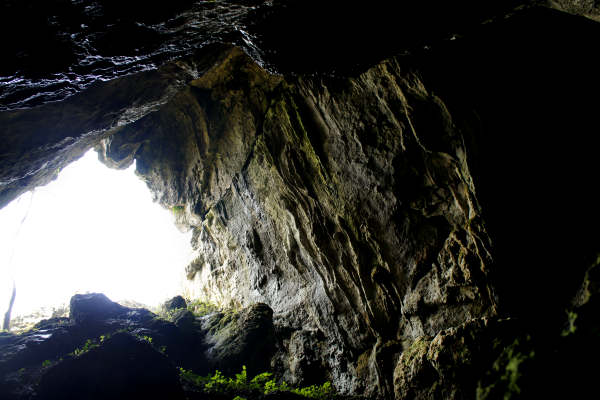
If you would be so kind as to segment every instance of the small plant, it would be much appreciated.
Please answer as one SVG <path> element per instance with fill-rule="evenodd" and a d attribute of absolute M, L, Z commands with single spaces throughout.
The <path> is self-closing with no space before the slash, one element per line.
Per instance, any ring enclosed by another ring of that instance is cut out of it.
<path fill-rule="evenodd" d="M 277 391 L 278 389 L 277 385 L 274 379 L 266 382 L 264 386 L 264 394 L 266 395 L 273 392 Z"/>
<path fill-rule="evenodd" d="M 291 388 L 285 381 L 278 385 L 272 374 L 267 372 L 259 374 L 249 381 L 248 380 L 246 367 L 244 366 L 241 372 L 235 375 L 235 378 L 227 377 L 217 370 L 214 374 L 203 377 L 195 374 L 191 371 L 180 368 L 180 376 L 182 380 L 195 385 L 205 393 L 210 394 L 225 394 L 236 395 L 234 399 L 245 399 L 238 394 L 252 394 L 255 396 L 277 392 L 292 392 L 307 398 L 319 400 L 325 400 L 332 397 L 334 392 L 330 382 L 326 382 L 322 385 L 314 385 L 302 388 Z"/>
<path fill-rule="evenodd" d="M 251 381 L 251 385 L 258 385 L 259 387 L 263 387 L 267 383 L 266 382 L 271 380 L 273 374 L 268 372 L 265 372 L 255 376 Z"/>
<path fill-rule="evenodd" d="M 323 385 L 314 385 L 307 387 L 299 389 L 292 389 L 291 391 L 302 396 L 312 399 L 324 400 L 331 396 L 333 392 L 330 381 L 326 381 Z"/>
<path fill-rule="evenodd" d="M 152 337 L 146 335 L 142 336 L 138 335 L 138 338 L 147 342 L 152 345 L 153 339 Z"/>
<path fill-rule="evenodd" d="M 78 357 L 94 348 L 99 347 L 99 343 L 95 343 L 90 339 L 88 339 L 84 344 L 82 347 L 78 348 L 75 349 L 72 354 Z"/>
<path fill-rule="evenodd" d="M 50 366 L 51 365 L 51 361 L 50 360 L 46 360 L 42 362 L 42 367 L 45 368 Z"/>
<path fill-rule="evenodd" d="M 176 309 L 168 310 L 162 309 L 158 311 L 158 315 L 157 315 L 156 319 L 161 319 L 166 320 L 172 322 L 174 322 L 175 317 L 185 308 L 174 308 Z"/>
<path fill-rule="evenodd" d="M 242 368 L 242 369 L 241 373 L 237 374 L 236 375 L 235 384 L 239 386 L 247 386 L 247 370 L 245 364 Z"/>
<path fill-rule="evenodd" d="M 212 303 L 199 300 L 187 300 L 187 305 L 188 303 L 187 309 L 192 312 L 199 317 L 203 316 L 219 311 L 219 307 Z"/>
<path fill-rule="evenodd" d="M 577 328 L 575 322 L 578 316 L 575 312 L 571 311 L 567 311 L 567 325 L 563 331 L 561 332 L 561 336 L 565 337 L 575 333 Z"/>
<path fill-rule="evenodd" d="M 176 205 L 171 208 L 171 209 L 175 217 L 181 216 L 184 212 L 184 210 L 185 210 L 183 205 Z"/>

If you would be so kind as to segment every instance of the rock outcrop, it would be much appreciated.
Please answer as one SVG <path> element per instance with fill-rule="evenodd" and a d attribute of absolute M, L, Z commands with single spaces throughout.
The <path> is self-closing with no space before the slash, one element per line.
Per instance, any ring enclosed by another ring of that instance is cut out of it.
<path fill-rule="evenodd" d="M 39 387 L 39 396 L 43 399 L 103 399 L 112 398 L 135 399 L 159 399 L 164 398 L 185 399 L 184 393 L 179 382 L 178 372 L 165 356 L 156 351 L 150 344 L 127 333 L 117 333 L 103 341 L 99 347 L 91 349 L 81 356 L 67 359 L 48 369 L 42 376 Z"/>
<path fill-rule="evenodd" d="M 238 311 L 227 310 L 228 319 L 223 318 L 224 313 L 201 316 L 179 308 L 188 316 L 185 324 L 181 315 L 170 316 L 174 322 L 162 318 L 145 309 L 125 307 L 110 301 L 104 294 L 73 295 L 70 318 L 54 318 L 40 322 L 31 330 L 18 335 L 2 332 L 0 336 L 0 398 L 8 400 L 45 399 L 137 399 L 188 398 L 190 393 L 185 394 L 180 381 L 178 367 L 203 375 L 213 374 L 216 366 L 230 376 L 241 371 L 244 365 L 248 365 L 248 379 L 267 371 L 269 358 L 268 353 L 264 353 L 273 342 L 272 311 L 263 303 Z"/>
<path fill-rule="evenodd" d="M 304 357 L 303 338 L 311 337 L 314 362 L 328 372 L 341 391 L 388 391 L 391 386 L 385 367 L 414 338 L 454 326 L 471 318 L 494 314 L 495 297 L 485 277 L 490 264 L 489 243 L 474 191 L 463 141 L 442 101 L 428 91 L 416 75 L 403 72 L 397 60 L 386 61 L 355 79 L 284 79 L 267 74 L 239 49 L 228 48 L 222 61 L 193 81 L 161 110 L 124 127 L 102 142 L 101 154 L 109 165 L 125 165 L 122 160 L 136 159 L 137 170 L 163 205 L 184 208 L 177 221 L 194 229 L 193 246 L 199 256 L 187 269 L 191 292 L 218 304 L 232 306 L 263 302 L 272 306 L 280 333 L 279 363 L 292 383 L 311 375 L 294 360 Z M 369 360 L 361 371 L 357 371 L 358 359 Z"/>

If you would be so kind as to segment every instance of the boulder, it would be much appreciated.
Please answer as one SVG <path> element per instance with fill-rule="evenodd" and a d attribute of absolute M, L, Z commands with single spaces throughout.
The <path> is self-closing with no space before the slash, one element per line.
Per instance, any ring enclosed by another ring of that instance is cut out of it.
<path fill-rule="evenodd" d="M 120 332 L 103 341 L 99 347 L 93 348 L 80 356 L 65 359 L 47 370 L 42 376 L 39 389 L 40 398 L 49 400 L 86 399 L 90 400 L 121 399 L 185 399 L 184 394 L 179 382 L 178 372 L 165 356 L 154 349 L 150 344 L 127 333 Z"/>
<path fill-rule="evenodd" d="M 163 308 L 168 311 L 169 311 L 182 308 L 187 308 L 187 304 L 185 300 L 182 296 L 176 296 L 168 300 L 163 304 Z"/>
<path fill-rule="evenodd" d="M 79 324 L 100 322 L 109 318 L 113 318 L 127 311 L 128 309 L 112 301 L 105 295 L 101 293 L 91 293 L 87 294 L 78 294 L 73 296 L 70 301 L 70 318 Z"/>
<path fill-rule="evenodd" d="M 205 343 L 207 347 L 206 356 L 208 360 L 209 370 L 219 369 L 226 375 L 240 372 L 244 364 L 247 368 L 248 375 L 252 376 L 270 370 L 270 358 L 274 354 L 275 332 L 273 322 L 273 311 L 269 306 L 263 303 L 256 303 L 238 312 L 231 311 L 213 314 L 205 318 L 202 323 L 202 328 L 206 330 Z"/>
<path fill-rule="evenodd" d="M 192 312 L 186 309 L 180 309 L 175 312 L 173 318 L 173 323 L 179 328 L 184 331 L 190 331 L 194 330 L 196 326 L 195 324 L 196 318 Z"/>

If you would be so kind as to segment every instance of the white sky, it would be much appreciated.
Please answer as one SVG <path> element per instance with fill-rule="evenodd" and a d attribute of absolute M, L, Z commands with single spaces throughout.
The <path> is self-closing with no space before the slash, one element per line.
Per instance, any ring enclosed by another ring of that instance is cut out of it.
<path fill-rule="evenodd" d="M 190 232 L 183 234 L 175 226 L 171 212 L 152 202 L 148 188 L 134 173 L 135 165 L 124 171 L 110 169 L 98 162 L 96 153 L 90 150 L 86 155 L 60 172 L 58 179 L 43 187 L 36 188 L 33 194 L 27 193 L 0 210 L 0 317 L 6 311 L 12 289 L 12 276 L 16 278 L 17 294 L 12 316 L 25 314 L 43 306 L 47 307 L 67 302 L 75 292 L 103 292 L 113 300 L 133 300 L 152 306 L 182 292 L 185 266 L 191 255 Z M 27 213 L 27 217 L 19 232 L 19 226 Z"/>

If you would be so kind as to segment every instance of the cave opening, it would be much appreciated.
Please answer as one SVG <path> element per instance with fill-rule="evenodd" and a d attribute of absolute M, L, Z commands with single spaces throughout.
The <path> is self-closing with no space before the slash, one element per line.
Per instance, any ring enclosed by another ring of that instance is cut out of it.
<path fill-rule="evenodd" d="M 181 293 L 184 268 L 191 254 L 190 239 L 191 232 L 181 232 L 174 223 L 173 211 L 165 209 L 153 201 L 146 185 L 135 173 L 135 162 L 124 171 L 111 169 L 100 163 L 95 152 L 91 149 L 81 158 L 59 171 L 57 179 L 46 185 L 24 194 L 0 211 L 0 236 L 1 278 L 0 297 L 2 313 L 7 310 L 15 282 L 16 294 L 12 315 L 12 328 L 25 327 L 41 319 L 66 312 L 69 299 L 74 293 L 103 292 L 111 299 L 132 305 L 155 307 L 168 298 Z"/>

